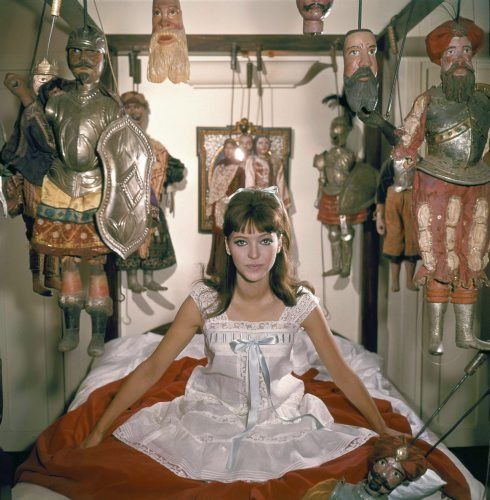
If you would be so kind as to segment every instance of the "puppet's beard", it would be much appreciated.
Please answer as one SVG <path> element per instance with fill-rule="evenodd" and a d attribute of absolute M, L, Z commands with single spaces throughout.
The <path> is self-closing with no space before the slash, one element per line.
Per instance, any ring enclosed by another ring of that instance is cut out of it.
<path fill-rule="evenodd" d="M 447 99 L 456 102 L 467 102 L 474 92 L 475 88 L 475 78 L 474 69 L 470 66 L 463 64 L 455 63 L 445 72 L 441 72 L 442 89 Z M 466 67 L 467 71 L 466 75 L 462 76 L 456 76 L 452 73 L 460 66 Z"/>
<path fill-rule="evenodd" d="M 149 59 L 147 77 L 150 82 L 157 83 L 161 83 L 167 78 L 174 83 L 187 82 L 189 79 L 190 67 L 186 37 L 184 30 L 166 29 L 154 31 L 151 37 L 149 51 Z M 161 45 L 157 42 L 161 37 L 170 35 L 175 37 L 173 42 L 166 45 Z"/>
<path fill-rule="evenodd" d="M 349 106 L 353 112 L 357 113 L 362 110 L 369 112 L 373 111 L 376 107 L 378 99 L 378 83 L 375 76 L 369 67 L 361 67 L 350 77 L 344 75 L 344 89 L 347 101 Z M 367 78 L 367 81 L 361 81 L 360 78 Z"/>

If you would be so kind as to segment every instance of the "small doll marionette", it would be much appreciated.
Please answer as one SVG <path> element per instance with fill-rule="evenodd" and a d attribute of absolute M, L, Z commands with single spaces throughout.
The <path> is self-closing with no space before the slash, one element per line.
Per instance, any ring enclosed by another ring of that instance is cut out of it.
<path fill-rule="evenodd" d="M 150 82 L 161 83 L 168 78 L 172 83 L 188 82 L 190 73 L 190 67 L 187 43 L 183 22 L 183 18 L 179 0 L 153 0 L 152 23 L 152 34 L 149 49 L 149 57 L 147 77 Z"/>

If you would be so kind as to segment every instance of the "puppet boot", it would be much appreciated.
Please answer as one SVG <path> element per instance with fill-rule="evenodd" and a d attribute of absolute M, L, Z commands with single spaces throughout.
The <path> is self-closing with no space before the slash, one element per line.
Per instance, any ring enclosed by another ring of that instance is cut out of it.
<path fill-rule="evenodd" d="M 435 355 L 442 355 L 444 351 L 443 348 L 443 332 L 444 318 L 447 307 L 447 302 L 428 302 L 429 320 L 429 342 L 428 349 L 430 354 Z"/>
<path fill-rule="evenodd" d="M 341 247 L 342 265 L 340 276 L 345 278 L 349 276 L 351 269 L 352 254 L 353 242 L 352 237 L 349 233 L 350 238 L 346 238 L 342 237 L 341 243 Z"/>
<path fill-rule="evenodd" d="M 100 357 L 104 352 L 104 343 L 108 318 L 112 315 L 113 309 L 112 299 L 109 297 L 99 297 L 95 298 L 90 298 L 86 305 L 86 311 L 91 316 L 92 330 L 92 337 L 87 350 L 90 357 Z"/>
<path fill-rule="evenodd" d="M 153 271 L 149 270 L 145 270 L 143 273 L 143 284 L 146 289 L 153 291 L 163 291 L 168 290 L 168 288 L 164 286 L 161 285 L 153 280 Z"/>
<path fill-rule="evenodd" d="M 56 256 L 49 255 L 45 255 L 44 272 L 45 280 L 44 278 L 44 283 L 47 288 L 58 290 L 61 290 L 60 260 L 60 258 Z"/>
<path fill-rule="evenodd" d="M 32 279 L 33 291 L 38 294 L 42 296 L 52 296 L 52 292 L 43 285 L 43 279 L 41 271 L 45 258 L 45 256 L 38 253 L 34 249 L 30 248 L 29 251 L 29 258 L 30 268 L 32 275 Z"/>
<path fill-rule="evenodd" d="M 59 299 L 59 305 L 63 311 L 64 325 L 62 338 L 58 345 L 58 350 L 61 352 L 68 352 L 78 347 L 79 341 L 80 315 L 84 305 L 84 298 L 83 294 L 77 294 L 75 295 L 61 295 Z"/>
<path fill-rule="evenodd" d="M 135 293 L 141 293 L 145 291 L 145 287 L 141 285 L 138 281 L 137 276 L 137 270 L 127 270 L 127 284 L 129 289 L 131 290 Z"/>
<path fill-rule="evenodd" d="M 457 347 L 464 348 L 476 347 L 475 338 L 473 331 L 473 323 L 475 308 L 475 304 L 465 304 L 453 303 L 456 322 L 456 335 L 455 340 Z"/>
<path fill-rule="evenodd" d="M 329 225 L 328 228 L 329 228 L 328 237 L 331 245 L 332 265 L 333 267 L 329 271 L 323 272 L 322 277 L 331 276 L 340 274 L 341 270 L 342 262 L 342 258 L 340 238 L 340 228 L 334 225 Z"/>

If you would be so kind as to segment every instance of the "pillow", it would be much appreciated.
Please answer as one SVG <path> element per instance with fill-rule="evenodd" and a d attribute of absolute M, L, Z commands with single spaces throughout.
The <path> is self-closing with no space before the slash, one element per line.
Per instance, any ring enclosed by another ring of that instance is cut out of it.
<path fill-rule="evenodd" d="M 410 483 L 398 486 L 388 497 L 391 500 L 397 499 L 402 500 L 414 500 L 427 497 L 433 494 L 446 484 L 434 470 L 427 469 L 426 473 L 416 480 Z"/>

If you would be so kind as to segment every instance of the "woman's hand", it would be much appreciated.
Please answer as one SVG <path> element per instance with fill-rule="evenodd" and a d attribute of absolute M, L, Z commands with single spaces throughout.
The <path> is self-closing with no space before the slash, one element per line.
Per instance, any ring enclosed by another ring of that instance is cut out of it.
<path fill-rule="evenodd" d="M 96 446 L 101 443 L 104 437 L 104 434 L 94 429 L 82 442 L 79 447 L 83 449 L 88 448 L 90 448 Z"/>

